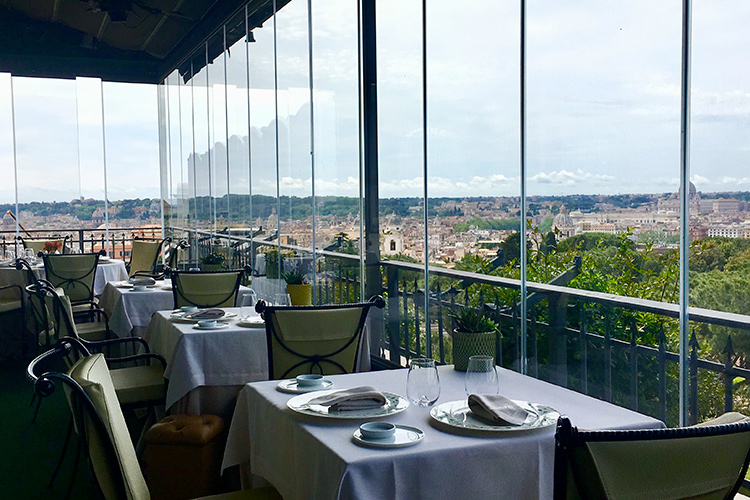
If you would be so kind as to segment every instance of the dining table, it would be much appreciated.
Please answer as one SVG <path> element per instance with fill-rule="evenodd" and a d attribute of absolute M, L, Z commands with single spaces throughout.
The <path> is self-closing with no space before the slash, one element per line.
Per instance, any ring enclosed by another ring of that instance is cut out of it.
<path fill-rule="evenodd" d="M 246 472 L 242 485 L 271 483 L 285 500 L 320 499 L 452 499 L 461 498 L 552 499 L 555 425 L 529 429 L 476 430 L 445 422 L 445 413 L 436 412 L 437 420 L 430 412 L 444 408 L 452 401 L 463 404 L 466 400 L 465 373 L 456 371 L 451 365 L 438 368 L 440 387 L 439 399 L 433 408 L 410 405 L 403 411 L 378 419 L 419 429 L 424 435 L 411 446 L 402 448 L 383 448 L 357 445 L 354 433 L 366 419 L 340 418 L 345 411 L 327 415 L 309 415 L 290 409 L 287 402 L 300 396 L 279 391 L 279 381 L 256 382 L 245 385 L 240 392 L 229 431 L 222 469 L 238 465 Z M 539 403 L 570 417 L 574 425 L 589 429 L 647 429 L 665 427 L 659 420 L 571 390 L 506 369 L 498 368 L 500 394 L 512 399 Z M 397 369 L 327 377 L 335 390 L 370 385 L 378 390 L 404 396 L 406 392 L 407 369 Z"/>
<path fill-rule="evenodd" d="M 105 260 L 100 257 L 97 267 L 94 279 L 94 295 L 98 296 L 102 294 L 107 283 L 111 281 L 119 281 L 128 279 L 128 274 L 126 266 L 123 260 L 110 258 Z M 24 278 L 22 272 L 14 267 L 13 262 L 7 262 L 3 265 L 0 265 L 0 286 L 9 284 L 24 285 Z M 38 279 L 45 279 L 46 275 L 42 259 L 38 259 L 31 264 L 32 268 Z"/>
<path fill-rule="evenodd" d="M 177 311 L 167 310 L 156 312 L 148 324 L 144 337 L 151 351 L 161 355 L 168 361 L 164 376 L 169 380 L 166 397 L 166 409 L 172 413 L 185 413 L 193 415 L 216 414 L 230 421 L 235 406 L 237 395 L 246 383 L 269 379 L 266 331 L 260 316 L 253 312 L 249 316 L 251 323 L 241 322 L 241 308 L 223 308 L 227 316 L 222 322 L 228 325 L 217 329 L 198 329 L 195 322 L 187 322 L 174 317 Z M 358 371 L 370 370 L 369 341 L 365 335 L 361 344 Z"/>
<path fill-rule="evenodd" d="M 171 310 L 174 304 L 174 297 L 170 280 L 158 280 L 152 285 L 143 290 L 135 290 L 132 284 L 126 281 L 111 281 L 105 286 L 98 303 L 108 316 L 110 331 L 118 337 L 136 336 L 143 337 L 146 332 L 146 328 L 156 311 Z M 238 304 L 244 295 L 251 294 L 251 289 L 241 285 L 238 290 L 237 299 Z"/>

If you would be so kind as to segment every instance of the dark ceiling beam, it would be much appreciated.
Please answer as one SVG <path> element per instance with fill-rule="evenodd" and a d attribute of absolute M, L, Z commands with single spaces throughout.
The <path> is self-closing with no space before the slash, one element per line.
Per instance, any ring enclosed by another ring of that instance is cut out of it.
<path fill-rule="evenodd" d="M 100 78 L 105 81 L 132 83 L 160 83 L 160 64 L 155 61 L 141 61 L 121 59 L 111 59 L 83 57 L 70 57 L 50 56 L 34 54 L 25 54 L 14 57 L 4 54 L 0 63 L 0 72 L 10 72 L 13 76 L 72 79 L 79 77 L 91 77 Z"/>

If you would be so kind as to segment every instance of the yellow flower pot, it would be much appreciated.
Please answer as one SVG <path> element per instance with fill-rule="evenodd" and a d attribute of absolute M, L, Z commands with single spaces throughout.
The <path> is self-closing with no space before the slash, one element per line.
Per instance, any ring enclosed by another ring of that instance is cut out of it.
<path fill-rule="evenodd" d="M 312 305 L 312 284 L 299 284 L 293 285 L 287 284 L 286 290 L 291 299 L 292 305 L 297 306 Z"/>

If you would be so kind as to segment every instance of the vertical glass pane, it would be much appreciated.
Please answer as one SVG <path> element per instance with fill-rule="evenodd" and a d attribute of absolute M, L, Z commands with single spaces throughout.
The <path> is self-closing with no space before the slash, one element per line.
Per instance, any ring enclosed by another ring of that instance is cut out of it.
<path fill-rule="evenodd" d="M 451 317 L 451 311 L 474 309 L 489 320 L 496 322 L 504 333 L 502 345 L 494 334 L 488 332 L 481 348 L 484 354 L 493 356 L 499 364 L 517 369 L 518 316 L 513 314 L 520 296 L 516 291 L 482 282 L 467 283 L 442 270 L 449 269 L 518 278 L 518 257 L 508 253 L 504 259 L 497 257 L 506 240 L 517 239 L 520 222 L 517 201 L 520 194 L 519 169 L 519 4 L 485 3 L 470 9 L 458 9 L 448 3 L 434 3 L 427 6 L 428 44 L 427 72 L 428 138 L 428 252 L 431 271 L 430 277 L 431 331 L 430 345 L 433 358 L 461 365 L 465 360 L 453 358 L 453 341 L 459 352 L 466 337 L 451 331 L 459 327 Z M 469 26 L 482 36 L 447 36 L 456 25 Z"/>
<path fill-rule="evenodd" d="M 11 75 L 7 73 L 0 73 L 0 176 L 7 181 L 0 184 L 0 210 L 3 216 L 0 256 L 4 257 L 7 251 L 15 251 L 14 241 L 16 226 L 14 219 L 6 212 L 11 209 L 15 214 L 15 195 L 13 139 L 12 99 L 11 92 Z"/>
<path fill-rule="evenodd" d="M 289 3 L 276 13 L 277 35 L 276 39 L 278 123 L 278 154 L 280 186 L 279 239 L 283 256 L 281 267 L 282 273 L 296 269 L 305 274 L 310 274 L 311 256 L 309 251 L 312 243 L 312 206 L 311 135 L 310 112 L 308 18 L 307 2 L 297 0 Z"/>
<path fill-rule="evenodd" d="M 312 20 L 313 26 L 314 147 L 315 171 L 315 245 L 318 250 L 327 249 L 340 255 L 339 257 L 328 254 L 319 260 L 318 293 L 323 301 L 327 292 L 330 302 L 356 302 L 362 299 L 360 290 L 361 218 L 359 194 L 360 166 L 360 146 L 359 125 L 357 1 L 344 0 L 337 2 L 313 2 Z M 311 246 L 311 241 L 304 246 Z"/>
<path fill-rule="evenodd" d="M 422 50 L 421 31 L 422 19 L 421 2 L 415 1 L 406 2 L 387 0 L 377 2 L 378 118 L 379 190 L 380 202 L 381 259 L 391 261 L 384 264 L 383 270 L 389 303 L 386 313 L 386 322 L 388 341 L 386 356 L 393 361 L 402 362 L 410 357 L 424 354 L 424 273 L 399 266 L 399 262 L 424 263 L 424 196 L 423 147 Z"/>
<path fill-rule="evenodd" d="M 691 177 L 690 232 L 691 243 L 689 268 L 691 305 L 711 310 L 705 322 L 690 322 L 690 333 L 694 340 L 690 345 L 690 352 L 695 351 L 698 357 L 714 364 L 690 367 L 692 378 L 688 406 L 690 422 L 702 421 L 745 404 L 748 392 L 744 371 L 748 357 L 748 328 L 731 328 L 718 324 L 725 313 L 736 313 L 742 322 L 749 324 L 750 282 L 750 233 L 747 216 L 750 182 L 748 172 L 750 129 L 747 122 L 748 94 L 750 90 L 750 71 L 747 67 L 745 47 L 750 40 L 746 25 L 750 10 L 747 4 L 739 1 L 720 2 L 704 0 L 693 4 L 690 170 Z"/>
<path fill-rule="evenodd" d="M 631 4 L 576 2 L 529 4 L 527 55 L 527 206 L 523 208 L 531 225 L 528 237 L 528 371 L 542 378 L 675 423 L 678 417 L 677 363 L 660 361 L 656 354 L 661 343 L 668 351 L 677 352 L 679 337 L 677 322 L 664 314 L 646 312 L 638 301 L 615 307 L 608 304 L 605 293 L 631 297 L 665 304 L 678 302 L 679 181 L 681 12 L 672 2 L 650 2 L 637 9 Z M 535 283 L 553 283 L 560 288 L 553 292 L 536 291 Z M 648 351 L 630 347 L 632 342 L 655 349 Z M 574 290 L 583 289 L 598 293 L 582 295 Z"/>

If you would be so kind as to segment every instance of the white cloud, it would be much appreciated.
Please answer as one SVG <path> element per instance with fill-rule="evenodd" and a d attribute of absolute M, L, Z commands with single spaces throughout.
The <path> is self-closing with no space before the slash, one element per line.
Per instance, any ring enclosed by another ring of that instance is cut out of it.
<path fill-rule="evenodd" d="M 595 174 L 578 169 L 571 171 L 563 169 L 549 172 L 541 172 L 534 175 L 527 180 L 530 182 L 544 184 L 555 184 L 567 186 L 590 185 L 606 185 L 615 180 L 614 176 L 606 174 Z"/>

